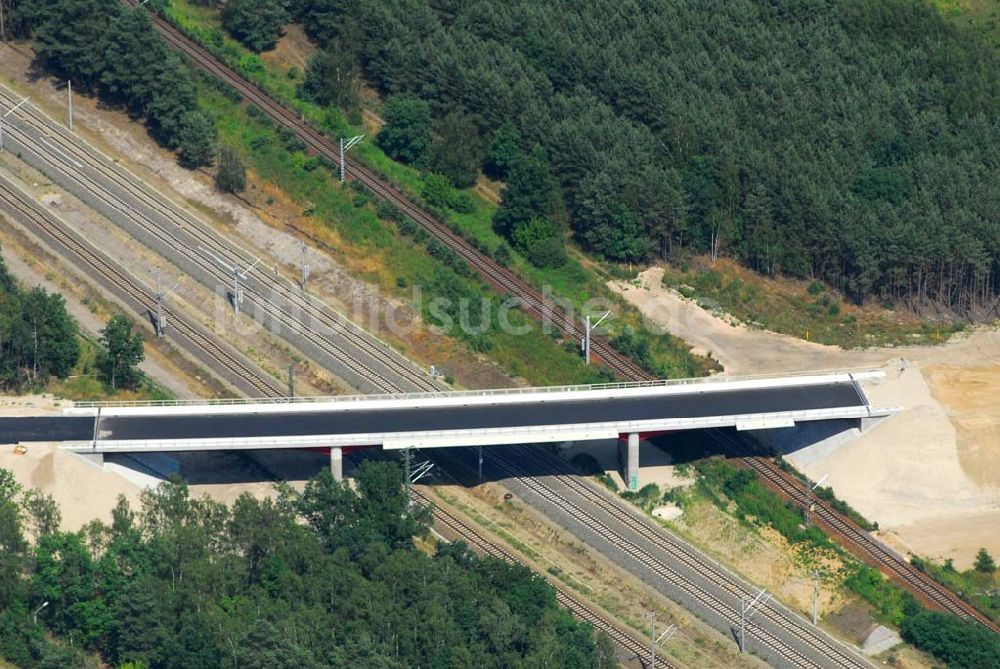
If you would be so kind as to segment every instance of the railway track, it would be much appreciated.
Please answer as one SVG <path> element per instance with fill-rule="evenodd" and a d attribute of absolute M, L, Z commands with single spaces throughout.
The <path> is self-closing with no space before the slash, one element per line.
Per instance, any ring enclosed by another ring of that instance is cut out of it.
<path fill-rule="evenodd" d="M 26 220 L 75 257 L 82 266 L 112 282 L 118 294 L 133 306 L 140 315 L 156 313 L 156 299 L 153 291 L 141 284 L 113 261 L 67 232 L 28 197 L 13 187 L 4 178 L 0 178 L 0 209 L 5 205 L 18 216 Z M 193 348 L 204 352 L 208 357 L 230 372 L 230 382 L 236 381 L 262 396 L 281 396 L 281 388 L 274 380 L 240 360 L 240 355 L 199 330 L 179 314 L 164 308 L 171 328 Z"/>
<path fill-rule="evenodd" d="M 115 292 L 128 301 L 139 314 L 154 312 L 157 300 L 152 292 L 113 261 L 66 231 L 31 199 L 0 177 L 0 209 L 5 207 L 16 215 L 25 219 L 73 256 L 80 265 L 114 283 Z M 283 389 L 271 379 L 239 359 L 240 355 L 215 341 L 175 312 L 165 309 L 173 330 L 190 345 L 243 381 L 263 397 L 282 397 Z M 513 563 L 520 562 L 514 554 L 489 539 L 467 522 L 439 508 L 422 492 L 411 489 L 414 498 L 420 503 L 432 506 L 435 523 L 447 528 L 457 536 L 485 554 Z M 555 586 L 558 602 L 578 618 L 607 633 L 612 640 L 627 652 L 640 656 L 647 649 L 644 643 L 617 627 L 596 611 L 574 597 L 561 587 Z M 662 659 L 662 667 L 676 667 Z"/>
<path fill-rule="evenodd" d="M 378 197 L 389 201 L 468 262 L 486 282 L 498 290 L 520 298 L 523 309 L 537 318 L 550 320 L 568 337 L 576 341 L 583 336 L 582 328 L 556 306 L 506 268 L 473 247 L 439 220 L 417 206 L 400 191 L 348 155 L 344 160 L 350 174 Z M 971 618 L 1000 633 L 999 627 L 953 593 L 931 579 L 862 530 L 828 506 L 820 505 L 823 510 L 821 520 L 854 551 L 859 551 L 902 580 L 916 595 L 958 615 Z M 213 55 L 160 17 L 154 15 L 154 25 L 170 45 L 231 86 L 275 121 L 294 131 L 312 150 L 339 165 L 339 151 L 335 144 L 285 107 L 216 59 Z M 593 337 L 592 349 L 600 360 L 613 369 L 619 377 L 629 380 L 645 380 L 653 377 L 631 359 L 615 350 L 604 339 Z M 806 493 L 800 482 L 772 470 L 758 458 L 744 457 L 742 461 L 760 475 L 765 483 L 787 497 L 801 502 Z M 138 0 L 121 0 L 132 7 L 136 6 Z"/>
<path fill-rule="evenodd" d="M 514 447 L 511 458 L 500 458 L 490 453 L 486 456 L 492 465 L 549 503 L 556 505 L 576 521 L 670 583 L 701 604 L 718 613 L 733 630 L 738 627 L 740 618 L 739 601 L 758 593 L 736 576 L 688 545 L 645 520 L 589 483 L 569 473 L 565 461 L 531 447 Z M 782 607 L 767 606 L 758 614 L 769 622 L 769 627 L 754 625 L 753 637 L 782 659 L 796 667 L 871 667 L 869 663 L 817 630 L 801 617 Z M 714 584 L 725 593 L 726 599 L 695 584 L 676 570 L 676 565 L 682 565 L 709 583 Z M 771 630 L 779 629 L 823 656 L 819 661 L 803 654 Z M 556 481 L 572 492 L 576 499 L 571 499 L 537 477 L 539 473 Z M 629 531 L 663 553 L 667 560 L 651 553 L 624 533 Z M 599 521 L 592 515 L 591 507 L 601 510 L 614 524 Z M 531 476 L 523 468 L 527 464 L 531 465 Z"/>
<path fill-rule="evenodd" d="M 435 525 L 446 528 L 474 548 L 485 554 L 509 563 L 521 563 L 518 557 L 503 547 L 487 538 L 477 529 L 469 523 L 449 513 L 433 503 L 431 499 L 415 488 L 411 487 L 411 496 L 419 503 L 432 508 Z M 604 631 L 616 644 L 627 652 L 641 658 L 649 651 L 649 645 L 612 624 L 602 615 L 576 598 L 560 585 L 554 584 L 557 601 L 566 608 L 577 618 L 591 624 L 597 629 Z M 677 665 L 672 664 L 665 658 L 658 658 L 658 665 L 669 668 L 677 669 Z"/>
<path fill-rule="evenodd" d="M 249 254 L 235 249 L 196 217 L 151 189 L 57 125 L 29 107 L 18 110 L 18 118 L 33 129 L 37 136 L 30 135 L 19 124 L 6 121 L 4 130 L 10 141 L 18 142 L 25 152 L 34 152 L 48 166 L 56 166 L 77 186 L 99 201 L 98 210 L 128 220 L 167 255 L 173 255 L 176 263 L 187 271 L 198 270 L 204 284 L 211 289 L 233 282 L 231 275 L 199 250 L 206 249 L 232 266 L 247 268 L 254 262 Z M 300 336 L 354 375 L 369 382 L 376 391 L 397 392 L 412 390 L 434 391 L 440 389 L 435 382 L 386 344 L 267 272 L 261 272 L 242 283 L 244 293 L 254 307 L 256 315 Z M 90 169 L 115 187 L 115 192 L 90 175 Z M 0 87 L 0 98 L 8 103 L 14 98 L 8 90 Z M 323 326 L 332 336 L 321 336 L 316 326 Z"/>
<path fill-rule="evenodd" d="M 443 223 L 417 206 L 396 188 L 348 155 L 344 158 L 348 172 L 378 197 L 389 201 L 468 262 L 486 282 L 498 290 L 521 298 L 523 310 L 542 320 L 549 319 L 569 338 L 576 340 L 583 336 L 581 327 L 556 306 L 506 268 L 473 247 Z M 974 619 L 999 633 L 1000 627 L 949 590 L 931 579 L 827 505 L 821 504 L 820 520 L 853 549 L 867 555 L 883 569 L 887 569 L 922 598 L 957 615 Z M 335 144 L 285 107 L 216 59 L 206 50 L 159 16 L 154 16 L 155 26 L 170 45 L 231 86 L 275 121 L 291 129 L 314 151 L 339 164 L 339 151 Z M 613 349 L 605 340 L 594 337 L 591 348 L 600 360 L 613 369 L 619 377 L 629 380 L 645 380 L 653 377 L 628 357 Z M 787 497 L 802 503 L 806 493 L 803 487 L 782 472 L 776 471 L 759 458 L 745 457 L 741 461 L 758 473 L 768 485 Z M 135 7 L 137 0 L 122 0 Z"/>
<path fill-rule="evenodd" d="M 362 184 L 377 197 L 388 201 L 420 225 L 436 239 L 459 255 L 490 285 L 502 294 L 508 293 L 520 299 L 522 309 L 539 320 L 552 322 L 570 340 L 579 341 L 585 334 L 581 325 L 566 315 L 564 311 L 508 269 L 477 249 L 438 219 L 416 205 L 397 188 L 383 180 L 348 154 L 345 158 L 345 166 L 349 175 Z M 162 18 L 153 14 L 154 25 L 170 46 L 183 53 L 199 66 L 216 76 L 237 91 L 246 101 L 255 105 L 275 122 L 292 130 L 314 152 L 339 165 L 340 159 L 338 146 L 303 120 L 293 111 L 285 107 L 218 60 L 209 52 Z M 592 336 L 591 346 L 595 357 L 608 366 L 620 377 L 628 379 L 647 375 L 645 370 L 628 357 L 617 351 L 603 338 Z M 138 0 L 121 0 L 134 8 Z"/>
<path fill-rule="evenodd" d="M 486 282 L 498 290 L 520 298 L 523 310 L 540 319 L 548 319 L 567 336 L 575 340 L 582 336 L 582 328 L 554 304 L 503 266 L 481 253 L 444 224 L 417 206 L 402 193 L 352 158 L 348 157 L 346 166 L 352 176 L 364 185 L 377 197 L 388 200 L 470 264 Z M 170 45 L 184 53 L 197 64 L 220 78 L 277 122 L 291 129 L 314 151 L 339 164 L 339 152 L 334 143 L 230 69 L 215 60 L 213 56 L 158 16 L 154 16 L 154 24 Z M 916 594 L 931 601 L 946 600 L 951 603 L 938 605 L 953 612 L 964 611 L 965 617 L 971 617 L 995 630 L 996 626 L 952 593 L 927 577 L 861 530 L 840 534 L 831 523 L 830 528 L 855 548 L 871 556 L 892 572 L 910 573 L 905 581 L 910 588 L 919 590 Z M 651 376 L 632 360 L 615 350 L 602 338 L 593 338 L 592 347 L 597 357 L 623 378 L 631 380 L 647 379 Z M 802 484 L 784 475 L 765 474 L 758 458 L 749 458 L 744 461 L 761 475 L 765 482 L 790 498 L 799 499 L 806 493 Z M 828 508 L 824 511 L 833 519 L 840 517 L 836 511 Z M 436 390 L 425 378 L 421 389 Z M 221 255 L 228 255 L 228 247 L 223 247 Z M 135 0 L 122 0 L 135 7 Z M 397 386 L 388 388 L 389 392 L 400 390 Z"/>
<path fill-rule="evenodd" d="M 784 499 L 789 500 L 801 508 L 811 507 L 811 518 L 833 535 L 840 538 L 841 542 L 860 559 L 883 572 L 918 598 L 930 606 L 953 614 L 961 618 L 974 620 L 995 632 L 1000 634 L 1000 627 L 994 622 L 956 594 L 916 568 L 895 551 L 873 537 L 856 523 L 831 507 L 829 503 L 808 493 L 804 482 L 781 469 L 772 459 L 749 455 L 744 446 L 729 435 L 716 431 L 712 435 L 729 450 L 738 454 L 740 463 L 758 474 L 764 483 L 778 491 Z"/>

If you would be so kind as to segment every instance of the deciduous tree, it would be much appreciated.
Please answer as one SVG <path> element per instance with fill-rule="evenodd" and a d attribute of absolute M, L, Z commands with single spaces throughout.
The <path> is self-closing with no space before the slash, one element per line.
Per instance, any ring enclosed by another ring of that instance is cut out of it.
<path fill-rule="evenodd" d="M 283 34 L 284 26 L 290 18 L 281 0 L 227 0 L 222 13 L 223 25 L 234 37 L 242 42 L 249 48 L 257 53 L 272 49 Z"/>
<path fill-rule="evenodd" d="M 395 96 L 387 99 L 382 111 L 386 123 L 380 131 L 376 140 L 378 144 L 388 155 L 403 162 L 424 167 L 429 157 L 431 134 L 430 108 L 427 102 L 415 97 Z"/>
<path fill-rule="evenodd" d="M 144 359 L 144 345 L 141 333 L 134 332 L 131 320 L 123 315 L 115 315 L 101 332 L 101 341 L 105 349 L 102 355 L 101 366 L 105 381 L 114 390 L 133 387 L 139 380 L 138 364 Z"/>

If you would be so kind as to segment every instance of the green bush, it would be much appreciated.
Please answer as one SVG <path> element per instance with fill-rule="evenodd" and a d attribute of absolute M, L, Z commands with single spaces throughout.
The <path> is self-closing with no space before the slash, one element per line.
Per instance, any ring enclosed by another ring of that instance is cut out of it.
<path fill-rule="evenodd" d="M 427 173 L 424 178 L 421 195 L 425 202 L 432 207 L 444 208 L 449 206 L 452 200 L 452 187 L 449 181 L 445 176 L 435 173 Z"/>
<path fill-rule="evenodd" d="M 223 24 L 228 31 L 250 49 L 258 53 L 273 48 L 283 33 L 283 28 L 289 17 L 283 3 L 278 0 L 227 0 L 222 13 Z"/>
<path fill-rule="evenodd" d="M 771 527 L 776 530 L 791 543 L 805 542 L 817 547 L 831 547 L 830 539 L 816 526 L 804 527 L 800 510 L 790 503 L 786 502 L 762 484 L 754 472 L 739 468 L 720 458 L 712 458 L 700 462 L 695 466 L 699 476 L 698 484 L 721 509 L 726 507 L 721 495 L 736 503 L 736 516 L 742 520 Z"/>
<path fill-rule="evenodd" d="M 960 619 L 950 614 L 933 611 L 921 611 L 905 618 L 901 624 L 902 637 L 917 648 L 945 661 L 952 667 L 958 667 L 964 669 L 1000 669 L 1000 637 L 974 621 Z"/>
<path fill-rule="evenodd" d="M 507 266 L 513 261 L 513 255 L 511 249 L 505 242 L 500 242 L 493 253 L 493 256 L 496 261 L 502 265 Z"/>
<path fill-rule="evenodd" d="M 879 619 L 892 625 L 899 626 L 905 618 L 908 612 L 919 610 L 919 606 L 910 594 L 894 585 L 877 570 L 857 562 L 844 582 L 845 587 L 859 596 L 871 605 Z"/>
<path fill-rule="evenodd" d="M 450 206 L 456 213 L 469 214 L 476 212 L 476 207 L 474 199 L 468 192 L 462 191 L 457 191 L 451 199 Z"/>
<path fill-rule="evenodd" d="M 622 498 L 630 501 L 649 512 L 659 501 L 661 493 L 656 483 L 649 483 L 644 486 L 637 492 L 626 491 L 621 493 Z"/>

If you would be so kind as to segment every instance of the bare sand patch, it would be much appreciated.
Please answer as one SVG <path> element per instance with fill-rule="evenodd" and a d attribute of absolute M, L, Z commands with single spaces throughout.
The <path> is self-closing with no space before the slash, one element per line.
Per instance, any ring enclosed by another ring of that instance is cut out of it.
<path fill-rule="evenodd" d="M 825 476 L 838 495 L 881 526 L 885 539 L 902 550 L 942 559 L 951 557 L 960 568 L 968 565 L 981 545 L 1000 555 L 1000 400 L 1000 329 L 981 328 L 937 346 L 843 350 L 761 330 L 754 330 L 710 312 L 662 285 L 662 268 L 652 268 L 641 273 L 635 283 L 612 281 L 610 287 L 639 308 L 649 321 L 692 343 L 699 352 L 711 353 L 731 375 L 868 367 L 885 369 L 888 378 L 864 384 L 867 395 L 875 406 L 900 406 L 903 411 L 827 455 L 799 458 L 801 468 L 815 481 Z"/>
<path fill-rule="evenodd" d="M 137 508 L 141 489 L 116 474 L 107 472 L 78 456 L 61 450 L 55 445 L 31 444 L 24 454 L 15 454 L 13 446 L 0 446 L 0 468 L 10 470 L 17 481 L 27 488 L 37 488 L 53 497 L 62 512 L 62 529 L 75 532 L 95 518 L 110 523 L 111 513 L 119 495 L 123 495 Z"/>
<path fill-rule="evenodd" d="M 697 303 L 662 285 L 663 267 L 653 267 L 639 274 L 636 282 L 611 281 L 607 286 L 638 308 L 646 318 L 647 327 L 659 327 L 683 339 L 692 346 L 695 353 L 712 356 L 721 363 L 727 375 L 761 374 L 791 370 L 816 370 L 833 368 L 845 365 L 841 348 L 809 342 L 789 336 L 762 330 L 751 329 L 722 315 L 717 315 L 701 307 Z M 851 364 L 863 365 L 882 359 L 877 353 L 859 352 Z"/>
<path fill-rule="evenodd" d="M 959 458 L 966 473 L 980 485 L 1000 487 L 1000 413 L 997 409 L 1000 404 L 1000 366 L 971 368 L 943 365 L 935 365 L 923 369 L 933 396 L 945 407 L 957 433 Z"/>
<path fill-rule="evenodd" d="M 73 405 L 72 401 L 66 400 L 59 400 L 48 394 L 35 395 L 7 396 L 0 396 L 0 415 L 5 417 L 34 416 L 60 413 L 63 409 Z"/>
<path fill-rule="evenodd" d="M 652 515 L 660 520 L 669 521 L 678 518 L 683 514 L 683 510 L 674 504 L 667 504 L 656 507 L 651 511 Z"/>

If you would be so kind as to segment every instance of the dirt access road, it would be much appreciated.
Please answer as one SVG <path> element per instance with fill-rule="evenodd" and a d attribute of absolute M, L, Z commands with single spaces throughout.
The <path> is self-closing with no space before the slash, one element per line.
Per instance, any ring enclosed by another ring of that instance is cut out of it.
<path fill-rule="evenodd" d="M 884 368 L 888 377 L 865 387 L 874 405 L 901 406 L 904 410 L 853 441 L 825 454 L 805 449 L 790 457 L 815 481 L 825 476 L 836 492 L 866 516 L 879 522 L 884 539 L 900 548 L 936 559 L 952 558 L 960 568 L 969 566 L 976 551 L 983 546 L 1000 556 L 1000 400 L 1000 329 L 981 328 L 937 346 L 845 350 L 728 322 L 662 285 L 663 268 L 646 269 L 634 283 L 615 281 L 608 285 L 641 310 L 651 324 L 663 327 L 692 344 L 697 352 L 711 352 L 729 375 L 758 374 L 859 367 Z"/>

